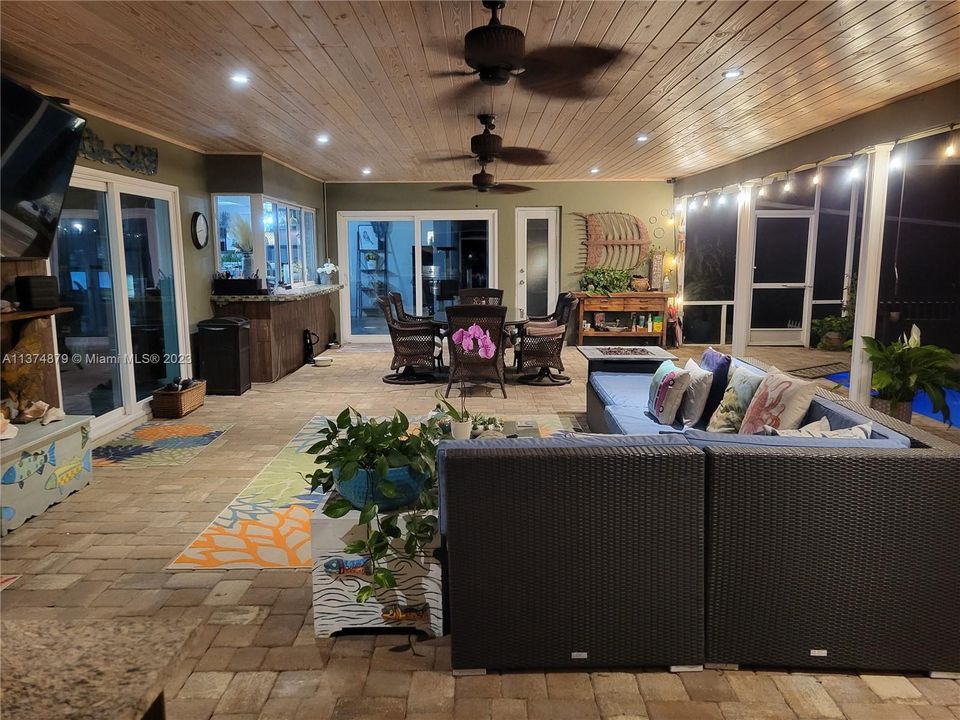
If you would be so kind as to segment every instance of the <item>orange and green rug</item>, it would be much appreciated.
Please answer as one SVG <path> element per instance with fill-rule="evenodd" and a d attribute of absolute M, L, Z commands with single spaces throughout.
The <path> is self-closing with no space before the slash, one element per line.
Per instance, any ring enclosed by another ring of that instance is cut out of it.
<path fill-rule="evenodd" d="M 311 493 L 304 476 L 316 470 L 316 456 L 308 453 L 309 447 L 317 441 L 319 430 L 326 427 L 326 416 L 317 416 L 310 420 L 257 476 L 170 565 L 167 569 L 250 569 L 311 567 L 310 516 L 323 499 L 321 492 Z M 557 431 L 575 429 L 577 424 L 573 416 L 536 415 L 523 418 L 523 424 L 536 427 L 536 434 L 545 437 Z"/>
<path fill-rule="evenodd" d="M 191 421 L 175 420 L 171 421 L 151 421 L 137 427 L 132 430 L 93 450 L 93 467 L 108 467 L 120 465 L 130 467 L 181 465 L 193 459 L 206 447 L 230 428 L 232 424 L 203 423 Z"/>

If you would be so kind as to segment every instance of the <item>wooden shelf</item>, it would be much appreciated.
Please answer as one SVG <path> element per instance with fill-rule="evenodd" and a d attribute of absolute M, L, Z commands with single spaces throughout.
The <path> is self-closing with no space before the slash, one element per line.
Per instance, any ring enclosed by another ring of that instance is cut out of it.
<path fill-rule="evenodd" d="M 4 323 L 11 322 L 21 321 L 69 313 L 73 311 L 73 307 L 59 307 L 51 310 L 19 311 L 0 313 L 0 322 Z"/>
<path fill-rule="evenodd" d="M 635 331 L 626 331 L 614 332 L 591 329 L 584 329 L 582 335 L 592 337 L 601 336 L 613 338 L 616 337 L 641 337 L 645 336 L 652 337 L 660 337 L 662 332 L 641 330 Z"/>

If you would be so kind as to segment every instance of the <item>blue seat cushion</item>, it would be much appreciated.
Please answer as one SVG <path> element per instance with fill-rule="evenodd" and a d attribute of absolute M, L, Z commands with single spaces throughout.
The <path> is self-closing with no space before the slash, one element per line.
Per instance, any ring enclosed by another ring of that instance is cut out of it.
<path fill-rule="evenodd" d="M 666 430 L 677 429 L 682 429 L 682 425 L 669 425 L 660 423 L 644 408 L 640 407 L 616 405 L 607 405 L 604 410 L 604 418 L 609 433 L 624 435 L 657 435 Z"/>
<path fill-rule="evenodd" d="M 689 428 L 683 433 L 690 445 L 702 449 L 720 446 L 760 447 L 829 448 L 899 449 L 903 449 L 902 445 L 892 440 L 885 439 L 824 438 L 729 434 L 723 433 L 715 433 Z"/>
<path fill-rule="evenodd" d="M 590 374 L 589 382 L 605 406 L 615 405 L 647 409 L 649 389 L 653 377 L 653 373 L 631 373 L 595 372 Z"/>

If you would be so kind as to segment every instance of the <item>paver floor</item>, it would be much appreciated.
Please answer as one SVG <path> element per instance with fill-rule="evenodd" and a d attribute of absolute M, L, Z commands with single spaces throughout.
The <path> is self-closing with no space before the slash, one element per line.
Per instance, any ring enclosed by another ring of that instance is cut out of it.
<path fill-rule="evenodd" d="M 366 718 L 378 720 L 549 720 L 603 718 L 666 720 L 850 718 L 960 719 L 960 683 L 950 680 L 858 675 L 712 671 L 697 678 L 654 671 L 633 673 L 527 673 L 455 678 L 449 673 L 449 640 L 430 640 L 398 653 L 392 648 L 408 644 L 405 636 L 377 635 L 314 639 L 307 570 L 166 571 L 166 566 L 287 443 L 312 415 L 337 413 L 348 403 L 364 413 L 389 413 L 396 406 L 413 416 L 433 408 L 434 385 L 403 387 L 381 383 L 390 359 L 384 352 L 333 351 L 334 364 L 327 368 L 305 368 L 273 385 L 257 385 L 242 397 L 211 397 L 193 417 L 202 421 L 235 423 L 231 429 L 187 464 L 175 467 L 97 468 L 94 483 L 10 534 L 0 544 L 3 573 L 24 575 L 0 594 L 3 617 L 61 619 L 127 617 L 198 618 L 204 622 L 167 690 L 169 720 L 356 720 Z M 574 348 L 563 353 L 572 385 L 545 389 L 510 383 L 506 400 L 489 386 L 475 389 L 468 404 L 472 411 L 506 416 L 554 413 L 584 413 L 585 361 Z M 751 354 L 785 369 L 837 361 L 837 354 L 781 349 L 754 349 Z M 956 440 L 958 432 L 920 420 L 945 436 Z M 687 347 L 677 353 L 683 358 L 700 355 L 701 347 Z M 38 677 L 67 669 L 38 668 Z"/>

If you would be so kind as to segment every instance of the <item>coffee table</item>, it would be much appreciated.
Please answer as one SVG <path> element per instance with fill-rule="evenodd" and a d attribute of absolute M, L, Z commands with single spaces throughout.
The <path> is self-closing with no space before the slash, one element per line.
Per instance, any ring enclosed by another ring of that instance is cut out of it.
<path fill-rule="evenodd" d="M 677 356 L 658 346 L 581 346 L 577 349 L 588 360 L 588 373 L 601 371 L 608 372 L 622 372 L 645 373 L 654 372 L 661 363 L 666 360 L 678 360 Z"/>

